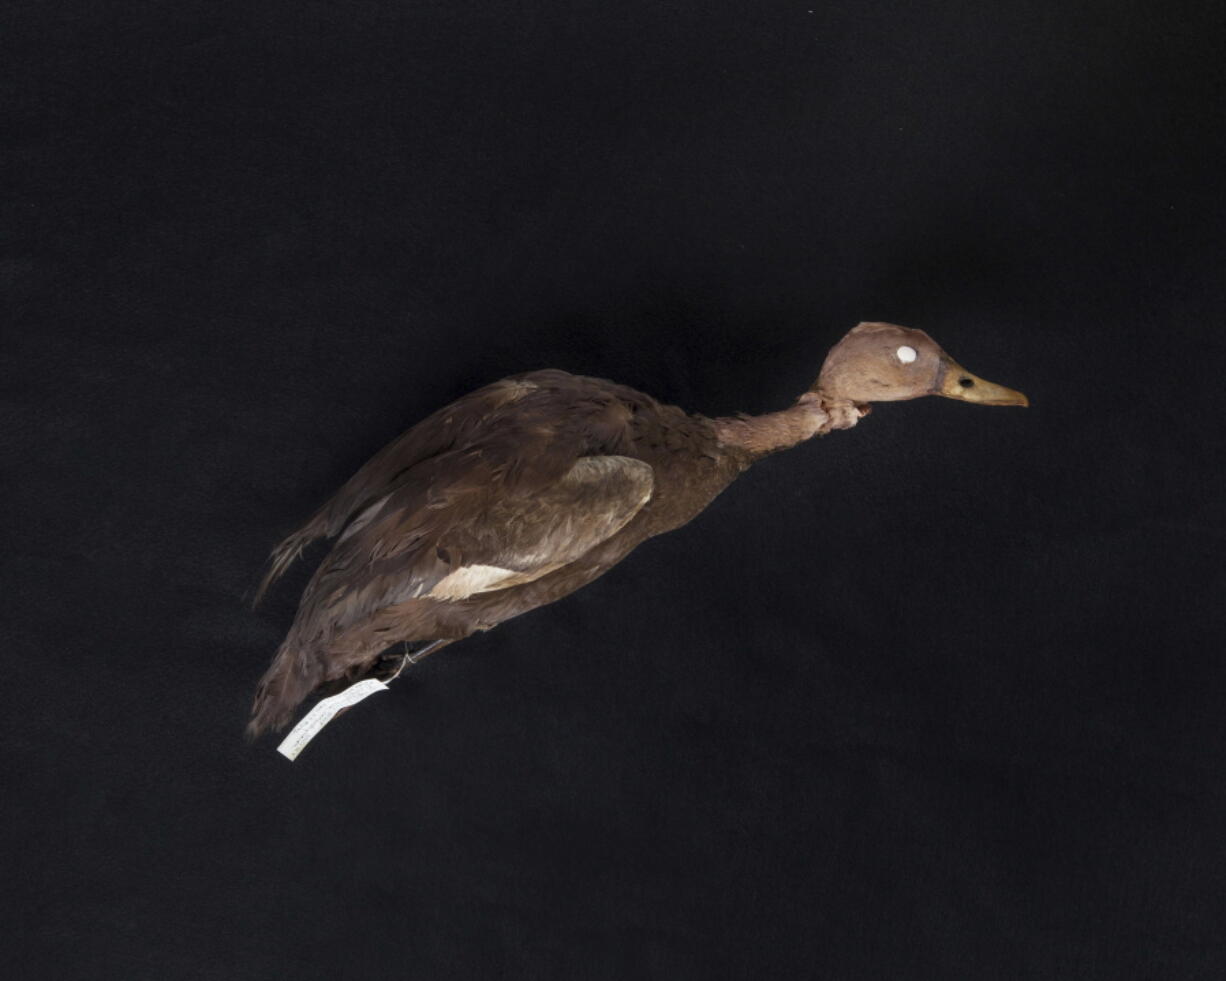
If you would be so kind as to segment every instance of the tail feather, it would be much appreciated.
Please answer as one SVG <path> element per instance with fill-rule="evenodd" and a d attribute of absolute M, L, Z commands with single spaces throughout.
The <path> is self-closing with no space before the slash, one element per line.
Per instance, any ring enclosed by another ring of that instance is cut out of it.
<path fill-rule="evenodd" d="M 279 731 L 287 725 L 297 708 L 323 680 L 321 665 L 303 649 L 287 640 L 282 646 L 258 686 L 246 732 L 249 739 L 253 740 L 268 731 Z"/>
<path fill-rule="evenodd" d="M 289 536 L 277 546 L 270 555 L 269 566 L 258 587 L 252 602 L 253 609 L 259 604 L 267 590 L 302 553 L 305 547 L 321 535 L 322 531 L 316 528 L 315 520 Z"/>

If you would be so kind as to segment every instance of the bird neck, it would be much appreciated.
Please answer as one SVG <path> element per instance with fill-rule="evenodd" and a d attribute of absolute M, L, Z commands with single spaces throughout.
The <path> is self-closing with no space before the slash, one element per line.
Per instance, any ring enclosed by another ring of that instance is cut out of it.
<path fill-rule="evenodd" d="M 803 394 L 794 405 L 781 411 L 755 416 L 724 417 L 713 420 L 720 443 L 726 446 L 735 447 L 755 458 L 794 446 L 815 436 L 823 435 L 833 430 L 851 428 L 868 412 L 868 406 L 858 406 L 847 400 L 832 399 L 818 391 L 810 391 Z"/>

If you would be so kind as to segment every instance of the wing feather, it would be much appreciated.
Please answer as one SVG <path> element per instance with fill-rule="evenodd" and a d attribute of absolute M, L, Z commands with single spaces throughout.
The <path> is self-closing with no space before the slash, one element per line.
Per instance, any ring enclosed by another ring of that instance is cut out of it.
<path fill-rule="evenodd" d="M 340 631 L 383 608 L 417 598 L 456 600 L 478 593 L 529 582 L 573 562 L 624 527 L 649 500 L 653 486 L 652 468 L 642 461 L 620 456 L 595 456 L 578 459 L 561 477 L 528 493 L 506 496 L 498 481 L 473 481 L 476 473 L 487 476 L 483 468 L 467 471 L 456 487 L 443 491 L 413 483 L 392 494 L 381 506 L 377 515 L 339 544 L 321 566 L 304 595 L 300 640 L 315 639 Z"/>
<path fill-rule="evenodd" d="M 305 548 L 319 538 L 337 536 L 381 498 L 413 477 L 413 470 L 421 463 L 458 446 L 469 444 L 484 431 L 499 428 L 524 398 L 545 389 L 553 375 L 567 377 L 564 372 L 546 371 L 498 381 L 475 391 L 442 408 L 412 427 L 373 456 L 300 528 L 285 538 L 272 552 L 267 570 L 256 591 L 252 605 L 258 604 L 266 591 L 302 553 Z"/>

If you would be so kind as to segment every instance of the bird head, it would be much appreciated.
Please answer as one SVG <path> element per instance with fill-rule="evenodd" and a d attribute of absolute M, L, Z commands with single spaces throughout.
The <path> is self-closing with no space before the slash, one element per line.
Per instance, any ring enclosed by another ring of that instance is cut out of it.
<path fill-rule="evenodd" d="M 857 325 L 831 350 L 825 361 L 814 389 L 828 399 L 863 404 L 882 401 L 894 401 L 934 395 L 985 405 L 1029 405 L 1024 394 L 984 380 L 966 371 L 923 331 L 885 323 L 868 322 Z"/>

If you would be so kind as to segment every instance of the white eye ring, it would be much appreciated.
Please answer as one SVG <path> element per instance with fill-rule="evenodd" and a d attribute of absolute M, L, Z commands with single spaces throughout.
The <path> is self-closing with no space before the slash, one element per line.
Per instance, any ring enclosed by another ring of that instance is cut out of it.
<path fill-rule="evenodd" d="M 897 349 L 896 354 L 901 363 L 908 364 L 914 362 L 917 358 L 917 353 L 915 349 L 904 344 Z"/>

